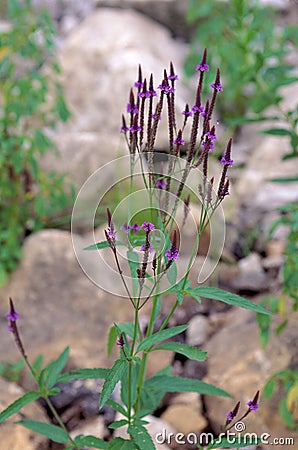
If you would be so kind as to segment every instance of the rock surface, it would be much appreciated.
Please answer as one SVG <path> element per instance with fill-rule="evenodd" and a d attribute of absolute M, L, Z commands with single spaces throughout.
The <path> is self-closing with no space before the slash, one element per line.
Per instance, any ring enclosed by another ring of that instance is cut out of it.
<path fill-rule="evenodd" d="M 48 439 L 20 425 L 16 425 L 14 422 L 22 419 L 33 420 L 44 422 L 49 422 L 42 408 L 35 401 L 25 406 L 19 413 L 12 416 L 6 421 L 0 425 L 0 430 L 1 440 L 0 445 L 2 450 L 48 450 Z M 0 378 L 0 412 L 20 397 L 25 394 L 24 390 L 14 383 Z"/>
<path fill-rule="evenodd" d="M 297 341 L 296 337 L 297 327 L 297 317 L 293 319 L 287 328 L 278 338 L 272 334 L 267 348 L 262 350 L 258 337 L 258 332 L 254 313 L 243 309 L 236 309 L 227 314 L 228 321 L 222 329 L 212 337 L 204 348 L 208 353 L 209 372 L 205 380 L 233 394 L 233 400 L 205 396 L 205 403 L 209 419 L 216 430 L 225 422 L 226 413 L 232 409 L 239 399 L 241 403 L 241 413 L 245 411 L 247 402 L 252 399 L 258 389 L 261 393 L 260 408 L 256 413 L 251 413 L 246 422 L 249 427 L 248 431 L 255 432 L 259 436 L 263 433 L 270 433 L 272 438 L 277 437 L 293 436 L 292 432 L 286 429 L 278 414 L 278 402 L 264 400 L 262 396 L 262 390 L 267 380 L 275 372 L 297 364 Z M 277 446 L 278 450 L 282 450 L 282 446 Z"/>

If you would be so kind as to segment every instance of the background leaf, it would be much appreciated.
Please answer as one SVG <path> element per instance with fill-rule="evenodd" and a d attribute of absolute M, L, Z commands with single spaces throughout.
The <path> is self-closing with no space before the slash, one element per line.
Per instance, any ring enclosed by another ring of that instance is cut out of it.
<path fill-rule="evenodd" d="M 29 429 L 47 437 L 53 441 L 54 442 L 61 443 L 65 443 L 69 442 L 69 438 L 66 432 L 61 428 L 55 425 L 50 424 L 42 422 L 35 421 L 29 420 L 23 420 L 21 421 L 15 422 Z"/>
<path fill-rule="evenodd" d="M 20 410 L 26 405 L 38 399 L 40 396 L 37 392 L 33 391 L 29 391 L 31 392 L 28 392 L 18 399 L 11 404 L 5 409 L 0 413 L 0 423 L 4 422 L 6 419 Z"/>

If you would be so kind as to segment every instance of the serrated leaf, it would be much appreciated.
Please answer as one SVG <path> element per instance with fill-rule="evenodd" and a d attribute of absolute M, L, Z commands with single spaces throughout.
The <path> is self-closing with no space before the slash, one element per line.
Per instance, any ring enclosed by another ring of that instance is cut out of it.
<path fill-rule="evenodd" d="M 155 446 L 151 437 L 146 429 L 141 423 L 140 421 L 135 421 L 132 425 L 128 427 L 128 432 L 134 439 L 136 443 L 140 449 L 153 450 L 155 450 Z"/>
<path fill-rule="evenodd" d="M 253 303 L 246 299 L 236 294 L 231 293 L 217 288 L 205 286 L 198 286 L 200 287 L 193 288 L 197 293 L 199 295 L 209 299 L 216 300 L 235 306 L 241 307 L 242 308 L 251 310 L 262 314 L 273 315 L 273 313 L 267 310 L 261 306 Z"/>
<path fill-rule="evenodd" d="M 162 376 L 153 377 L 146 380 L 146 387 L 155 389 L 160 391 L 167 392 L 196 392 L 207 395 L 214 395 L 227 397 L 231 397 L 231 395 L 222 389 L 208 383 L 206 383 L 200 380 L 169 376 L 161 375 Z"/>
<path fill-rule="evenodd" d="M 167 350 L 175 352 L 183 355 L 192 360 L 201 361 L 206 360 L 207 356 L 207 352 L 205 352 L 198 348 L 181 343 L 177 342 L 165 342 L 158 347 L 153 350 Z"/>
<path fill-rule="evenodd" d="M 116 438 L 109 442 L 109 445 L 108 450 L 139 450 L 139 448 L 133 441 L 124 439 L 119 437 Z"/>
<path fill-rule="evenodd" d="M 107 248 L 109 247 L 109 243 L 107 241 L 103 241 L 95 244 L 93 244 L 87 247 L 83 248 L 83 250 L 98 250 L 102 249 Z M 120 241 L 116 241 L 116 245 L 121 246 L 125 245 Z"/>
<path fill-rule="evenodd" d="M 107 400 L 106 404 L 116 411 L 120 413 L 124 416 L 127 417 L 128 413 L 126 409 L 121 405 L 115 401 L 111 399 Z"/>
<path fill-rule="evenodd" d="M 188 327 L 188 325 L 180 325 L 182 326 L 178 326 L 167 329 L 156 333 L 149 337 L 144 339 L 139 345 L 137 349 L 137 352 L 145 350 L 151 347 L 157 343 L 163 341 L 181 333 L 185 331 Z"/>
<path fill-rule="evenodd" d="M 53 441 L 54 442 L 61 443 L 65 443 L 69 442 L 69 438 L 66 432 L 61 428 L 55 425 L 37 421 L 27 420 L 23 420 L 14 423 L 20 424 L 25 427 L 29 429 L 47 437 Z"/>
<path fill-rule="evenodd" d="M 68 359 L 69 353 L 69 347 L 67 347 L 59 356 L 57 359 L 49 363 L 41 372 L 39 379 L 40 385 L 41 383 L 46 383 L 47 388 L 49 389 L 54 386 L 57 382 L 59 378 L 59 376 L 65 366 Z"/>
<path fill-rule="evenodd" d="M 113 391 L 117 383 L 120 379 L 124 371 L 127 364 L 126 360 L 125 360 L 120 359 L 116 360 L 113 366 L 110 370 L 108 375 L 103 386 L 103 387 L 100 398 L 100 402 L 99 407 L 102 408 L 106 402 Z"/>
<path fill-rule="evenodd" d="M 95 437 L 91 435 L 83 436 L 85 435 L 78 435 L 74 440 L 77 445 L 82 446 L 92 447 L 97 449 L 101 449 L 104 450 L 109 448 L 109 446 L 108 442 L 107 442 L 102 439 Z"/>
<path fill-rule="evenodd" d="M 66 383 L 72 380 L 81 379 L 79 380 L 92 379 L 106 379 L 109 373 L 110 369 L 104 368 L 87 368 L 83 369 L 75 369 L 71 371 L 64 373 L 59 376 L 58 381 L 61 383 Z"/>
<path fill-rule="evenodd" d="M 108 339 L 107 349 L 107 353 L 108 357 L 110 356 L 112 351 L 114 347 L 118 336 L 117 329 L 115 325 L 113 325 L 110 329 Z"/>
<path fill-rule="evenodd" d="M 128 420 L 124 419 L 123 419 L 116 421 L 110 424 L 108 428 L 112 429 L 116 429 L 126 425 L 128 424 Z"/>
<path fill-rule="evenodd" d="M 257 445 L 262 442 L 262 438 L 257 438 L 253 436 L 252 435 L 251 440 L 246 436 L 239 436 L 241 437 L 234 435 L 236 436 L 232 436 L 228 439 L 229 438 L 220 438 L 216 440 L 212 443 L 208 445 L 207 449 L 209 450 L 213 449 L 226 448 L 240 448 L 250 447 L 253 445 Z M 196 447 L 200 448 L 199 446 Z"/>
<path fill-rule="evenodd" d="M 20 410 L 26 405 L 38 399 L 40 396 L 37 392 L 33 391 L 30 391 L 23 395 L 23 396 L 16 400 L 0 413 L 0 423 L 4 422 L 6 419 Z"/>

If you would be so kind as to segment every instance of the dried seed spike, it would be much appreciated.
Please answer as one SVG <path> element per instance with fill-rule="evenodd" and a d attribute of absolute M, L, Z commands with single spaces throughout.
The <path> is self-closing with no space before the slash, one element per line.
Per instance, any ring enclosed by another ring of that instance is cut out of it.
<path fill-rule="evenodd" d="M 212 200 L 212 193 L 214 181 L 214 177 L 212 177 L 209 182 L 208 184 L 206 200 L 207 204 L 210 204 Z"/>
<path fill-rule="evenodd" d="M 108 225 L 108 227 L 112 227 L 113 226 L 112 221 L 112 216 L 111 212 L 109 208 L 107 208 Z"/>

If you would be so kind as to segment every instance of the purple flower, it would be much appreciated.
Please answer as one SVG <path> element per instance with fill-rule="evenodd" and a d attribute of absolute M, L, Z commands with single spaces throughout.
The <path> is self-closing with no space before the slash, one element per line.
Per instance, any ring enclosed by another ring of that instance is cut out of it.
<path fill-rule="evenodd" d="M 159 180 L 158 182 L 157 180 L 156 187 L 156 188 L 163 189 L 165 189 L 166 185 L 166 184 L 165 180 Z"/>
<path fill-rule="evenodd" d="M 229 166 L 233 166 L 234 162 L 232 159 L 228 159 L 228 160 L 224 157 L 222 157 L 221 160 L 222 165 L 224 166 L 228 165 Z"/>
<path fill-rule="evenodd" d="M 6 317 L 10 322 L 10 324 L 8 326 L 8 331 L 12 332 L 16 331 L 16 323 L 15 325 L 16 320 L 18 320 L 20 316 L 18 312 L 15 311 L 12 299 L 10 297 L 10 311 L 6 316 Z"/>
<path fill-rule="evenodd" d="M 178 80 L 178 75 L 174 74 L 173 74 L 169 76 L 168 75 L 168 80 Z"/>
<path fill-rule="evenodd" d="M 208 131 L 205 135 L 205 139 L 209 139 L 209 140 L 213 141 L 217 139 L 215 134 L 214 130 L 210 130 L 212 131 Z"/>
<path fill-rule="evenodd" d="M 178 137 L 175 139 L 173 143 L 177 145 L 184 145 L 185 143 L 185 142 L 182 138 L 181 136 L 180 138 L 178 134 Z"/>
<path fill-rule="evenodd" d="M 126 221 L 120 228 L 120 230 L 124 231 L 127 235 L 129 232 L 129 227 Z"/>
<path fill-rule="evenodd" d="M 155 228 L 155 227 L 152 223 L 148 222 L 144 222 L 142 225 L 143 228 L 148 234 L 151 230 L 152 232 Z"/>
<path fill-rule="evenodd" d="M 120 130 L 120 133 L 127 133 L 125 132 L 129 131 L 129 127 L 125 126 L 122 126 Z"/>
<path fill-rule="evenodd" d="M 141 226 L 140 226 L 136 223 L 132 225 L 127 226 L 129 227 L 128 228 L 134 231 L 139 231 L 141 230 Z"/>
<path fill-rule="evenodd" d="M 9 321 L 14 322 L 19 319 L 20 316 L 19 313 L 14 310 L 10 311 L 6 316 L 6 317 Z"/>
<path fill-rule="evenodd" d="M 205 71 L 209 71 L 209 65 L 206 63 L 202 63 L 202 62 L 197 65 L 195 70 L 197 71 L 201 71 L 201 72 Z"/>
<path fill-rule="evenodd" d="M 150 116 L 154 119 L 156 118 L 156 114 L 154 113 Z M 161 114 L 158 119 L 160 121 L 162 117 Z"/>
<path fill-rule="evenodd" d="M 169 86 L 170 85 L 161 84 L 158 86 L 158 90 L 159 89 L 165 92 L 165 94 L 174 93 L 175 89 L 174 88 Z"/>
<path fill-rule="evenodd" d="M 227 416 L 228 421 L 231 422 L 235 416 L 234 417 L 233 411 L 231 411 L 226 414 Z"/>
<path fill-rule="evenodd" d="M 216 83 L 213 83 L 210 85 L 214 90 L 219 91 L 223 91 L 223 85 L 222 87 L 221 83 L 220 83 L 214 82 Z"/>
<path fill-rule="evenodd" d="M 116 238 L 116 231 L 112 229 L 108 228 L 106 232 L 107 235 L 111 240 L 115 240 Z"/>
<path fill-rule="evenodd" d="M 250 410 L 255 412 L 257 411 L 259 407 L 258 403 L 254 403 L 253 401 L 249 401 L 247 404 Z"/>
<path fill-rule="evenodd" d="M 138 95 L 138 97 L 143 98 L 148 98 L 156 96 L 157 94 L 155 90 L 148 90 L 144 92 L 140 92 Z"/>
<path fill-rule="evenodd" d="M 172 244 L 170 249 L 168 249 L 165 253 L 166 258 L 167 257 L 169 261 L 177 260 L 179 255 L 179 252 L 177 248 L 177 233 L 175 229 Z"/>
<path fill-rule="evenodd" d="M 202 148 L 205 149 L 208 144 L 208 150 L 213 150 L 214 148 L 214 144 L 213 142 L 209 140 L 206 140 L 202 142 Z"/>
<path fill-rule="evenodd" d="M 140 126 L 134 125 L 130 127 L 129 130 L 131 133 L 137 133 L 137 132 L 142 130 L 142 128 Z"/>
<path fill-rule="evenodd" d="M 188 110 L 184 109 L 186 110 L 182 111 L 182 114 L 186 116 L 187 117 L 192 117 L 192 112 Z"/>
<path fill-rule="evenodd" d="M 135 104 L 128 103 L 127 106 L 127 113 L 129 113 L 138 114 L 139 112 L 137 105 Z"/>
<path fill-rule="evenodd" d="M 139 249 L 142 251 L 146 251 L 146 244 L 142 244 L 141 248 Z M 150 245 L 148 251 L 150 252 L 148 253 L 152 253 L 153 252 L 153 248 L 152 245 Z"/>
<path fill-rule="evenodd" d="M 122 333 L 121 333 L 119 338 L 116 343 L 116 345 L 120 346 L 123 350 L 124 349 L 125 343 Z"/>
<path fill-rule="evenodd" d="M 192 108 L 192 112 L 194 113 L 198 112 L 201 116 L 205 116 L 206 115 L 205 112 L 204 106 L 199 106 L 199 107 L 195 105 Z"/>
<path fill-rule="evenodd" d="M 134 83 L 134 87 L 139 88 L 143 88 L 143 84 L 145 84 L 141 81 L 137 81 Z"/>

